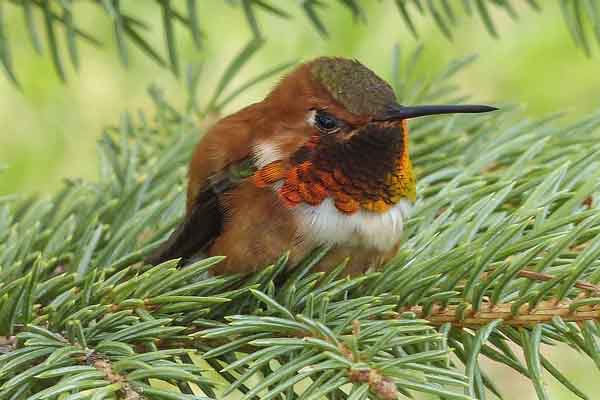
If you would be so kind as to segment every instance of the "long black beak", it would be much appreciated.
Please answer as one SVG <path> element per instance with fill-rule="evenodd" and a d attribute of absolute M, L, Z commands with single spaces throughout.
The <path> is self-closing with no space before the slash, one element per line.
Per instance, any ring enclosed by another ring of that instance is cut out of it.
<path fill-rule="evenodd" d="M 480 113 L 493 111 L 497 110 L 497 108 L 485 105 L 433 105 L 411 106 L 394 105 L 382 115 L 376 119 L 381 121 L 392 120 L 400 120 L 430 115 L 460 113 Z"/>

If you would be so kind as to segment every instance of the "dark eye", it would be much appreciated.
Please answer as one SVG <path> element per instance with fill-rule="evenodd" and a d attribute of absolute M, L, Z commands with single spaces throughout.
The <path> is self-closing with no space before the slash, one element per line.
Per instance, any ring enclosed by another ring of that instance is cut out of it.
<path fill-rule="evenodd" d="M 317 112 L 315 116 L 315 125 L 319 130 L 330 133 L 338 129 L 339 129 L 339 123 L 337 119 L 333 116 L 327 113 L 323 112 Z"/>

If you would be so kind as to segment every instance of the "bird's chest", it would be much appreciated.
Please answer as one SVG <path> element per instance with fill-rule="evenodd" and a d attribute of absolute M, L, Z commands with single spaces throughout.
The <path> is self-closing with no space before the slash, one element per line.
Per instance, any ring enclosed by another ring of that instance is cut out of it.
<path fill-rule="evenodd" d="M 301 234 L 307 239 L 320 244 L 342 245 L 353 245 L 376 249 L 382 251 L 389 251 L 397 244 L 401 237 L 405 223 L 411 211 L 412 204 L 408 199 L 403 199 L 385 212 L 377 213 L 362 210 L 351 214 L 346 214 L 339 211 L 331 199 L 327 199 L 315 206 L 300 204 L 292 210 Z"/>
<path fill-rule="evenodd" d="M 344 175 L 343 169 L 332 168 L 328 171 L 315 169 L 311 160 L 286 168 L 281 165 L 283 157 L 279 154 L 278 147 L 267 141 L 255 146 L 255 162 L 258 168 L 253 181 L 256 186 L 270 190 L 290 212 L 302 240 L 315 244 L 324 244 L 358 246 L 384 252 L 391 250 L 400 240 L 406 219 L 408 218 L 412 203 L 407 197 L 414 199 L 413 192 L 404 189 L 414 184 L 414 178 L 410 169 L 405 169 L 408 173 L 401 175 L 388 174 L 390 182 L 360 176 L 355 181 L 351 177 L 359 174 Z M 394 171 L 396 164 L 403 166 L 403 157 L 390 159 L 387 170 Z M 399 181 L 400 185 L 396 185 L 398 177 L 407 177 L 411 182 Z M 363 198 L 364 193 L 375 193 L 376 195 Z M 387 190 L 379 190 L 381 185 L 385 185 Z M 352 172 L 353 164 L 345 170 Z M 379 192 L 389 197 L 377 196 Z"/>

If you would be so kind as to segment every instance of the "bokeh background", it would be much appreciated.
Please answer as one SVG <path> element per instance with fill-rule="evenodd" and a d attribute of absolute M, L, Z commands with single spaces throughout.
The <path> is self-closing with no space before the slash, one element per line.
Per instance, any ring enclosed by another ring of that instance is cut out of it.
<path fill-rule="evenodd" d="M 40 57 L 33 50 L 24 27 L 20 9 L 9 5 L 5 9 L 5 28 L 11 38 L 13 57 L 22 90 L 16 88 L 0 74 L 0 170 L 0 196 L 13 193 L 51 193 L 59 187 L 63 178 L 95 179 L 97 163 L 94 143 L 105 125 L 117 123 L 122 111 L 151 110 L 151 103 L 146 89 L 151 84 L 158 85 L 172 104 L 182 107 L 186 103 L 185 84 L 130 46 L 129 69 L 124 69 L 118 61 L 110 21 L 98 7 L 84 3 L 75 5 L 75 12 L 85 28 L 92 30 L 105 45 L 100 51 L 84 43 L 80 44 L 81 68 L 79 74 L 66 64 L 68 80 L 64 85 L 58 78 L 47 55 Z M 573 121 L 600 107 L 600 55 L 596 46 L 590 58 L 576 48 L 568 33 L 557 2 L 544 0 L 542 13 L 538 13 L 525 5 L 523 0 L 514 4 L 519 16 L 517 21 L 498 10 L 492 15 L 501 39 L 494 39 L 486 31 L 480 19 L 459 14 L 451 43 L 441 33 L 430 17 L 424 18 L 414 13 L 415 22 L 423 45 L 423 60 L 419 65 L 418 78 L 426 79 L 442 69 L 452 60 L 474 54 L 479 56 L 478 60 L 458 75 L 456 81 L 462 92 L 481 102 L 520 104 L 529 119 L 560 111 L 566 114 L 561 123 Z M 288 8 L 295 18 L 294 23 L 259 12 L 258 18 L 268 42 L 235 79 L 241 82 L 277 64 L 294 59 L 305 60 L 321 55 L 336 55 L 357 58 L 387 79 L 391 76 L 392 47 L 398 43 L 403 54 L 412 52 L 418 43 L 404 26 L 393 1 L 377 2 L 365 2 L 367 23 L 353 23 L 349 10 L 333 3 L 321 14 L 330 34 L 329 40 L 322 39 L 296 5 Z M 186 31 L 178 31 L 178 43 L 182 62 L 203 65 L 198 97 L 202 101 L 204 93 L 210 94 L 224 67 L 247 42 L 251 34 L 240 8 L 217 0 L 199 4 L 200 23 L 209 34 L 204 39 L 203 50 L 197 51 Z M 547 350 L 547 355 L 566 371 L 568 376 L 593 398 L 600 388 L 598 371 L 588 359 L 563 350 Z M 489 362 L 497 386 L 506 390 L 509 399 L 536 399 L 535 392 L 525 379 Z M 146 38 L 157 46 L 163 43 L 159 9 L 144 2 L 127 2 L 139 18 L 155 22 L 156 29 Z M 228 106 L 228 112 L 261 99 L 275 82 L 274 78 L 250 89 Z M 575 398 L 547 376 L 551 399 L 568 399 Z"/>

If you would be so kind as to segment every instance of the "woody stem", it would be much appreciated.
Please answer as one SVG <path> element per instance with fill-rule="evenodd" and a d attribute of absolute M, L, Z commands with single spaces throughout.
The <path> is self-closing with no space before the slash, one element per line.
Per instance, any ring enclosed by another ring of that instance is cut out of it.
<path fill-rule="evenodd" d="M 543 281 L 549 281 L 556 278 L 555 276 L 539 272 L 527 270 L 521 270 L 518 274 L 519 277 L 527 278 L 532 280 Z M 588 291 L 592 293 L 600 293 L 600 287 L 591 283 L 583 281 L 577 281 L 574 286 L 580 289 Z"/>
<path fill-rule="evenodd" d="M 547 323 L 557 316 L 566 322 L 578 322 L 588 320 L 600 320 L 600 306 L 584 302 L 548 300 L 537 304 L 534 308 L 530 308 L 529 304 L 524 304 L 516 309 L 513 303 L 490 304 L 485 302 L 477 312 L 469 305 L 465 310 L 464 306 L 445 306 L 437 305 L 426 312 L 422 306 L 413 306 L 405 308 L 404 311 L 412 312 L 419 318 L 425 319 L 434 325 L 440 325 L 448 323 L 458 327 L 473 328 L 478 328 L 500 318 L 505 325 L 529 327 L 541 323 Z M 600 294 L 600 287 L 591 283 L 583 281 L 577 281 L 574 286 L 586 292 L 581 294 L 577 300 L 584 300 L 589 297 Z M 522 270 L 518 272 L 519 277 L 545 282 L 557 278 L 552 275 L 540 272 L 528 270 Z"/>
<path fill-rule="evenodd" d="M 589 320 L 600 320 L 600 309 L 596 306 L 582 305 L 578 308 L 575 303 L 557 302 L 553 300 L 538 303 L 534 309 L 530 309 L 526 303 L 513 312 L 513 303 L 508 303 L 484 306 L 476 312 L 469 308 L 459 310 L 459 306 L 434 306 L 426 316 L 421 306 L 412 306 L 405 310 L 415 313 L 417 317 L 425 319 L 434 325 L 440 325 L 448 323 L 461 328 L 479 328 L 495 320 L 502 319 L 504 325 L 526 327 L 530 327 L 540 323 L 550 323 L 556 315 L 566 322 L 579 322 Z"/>

